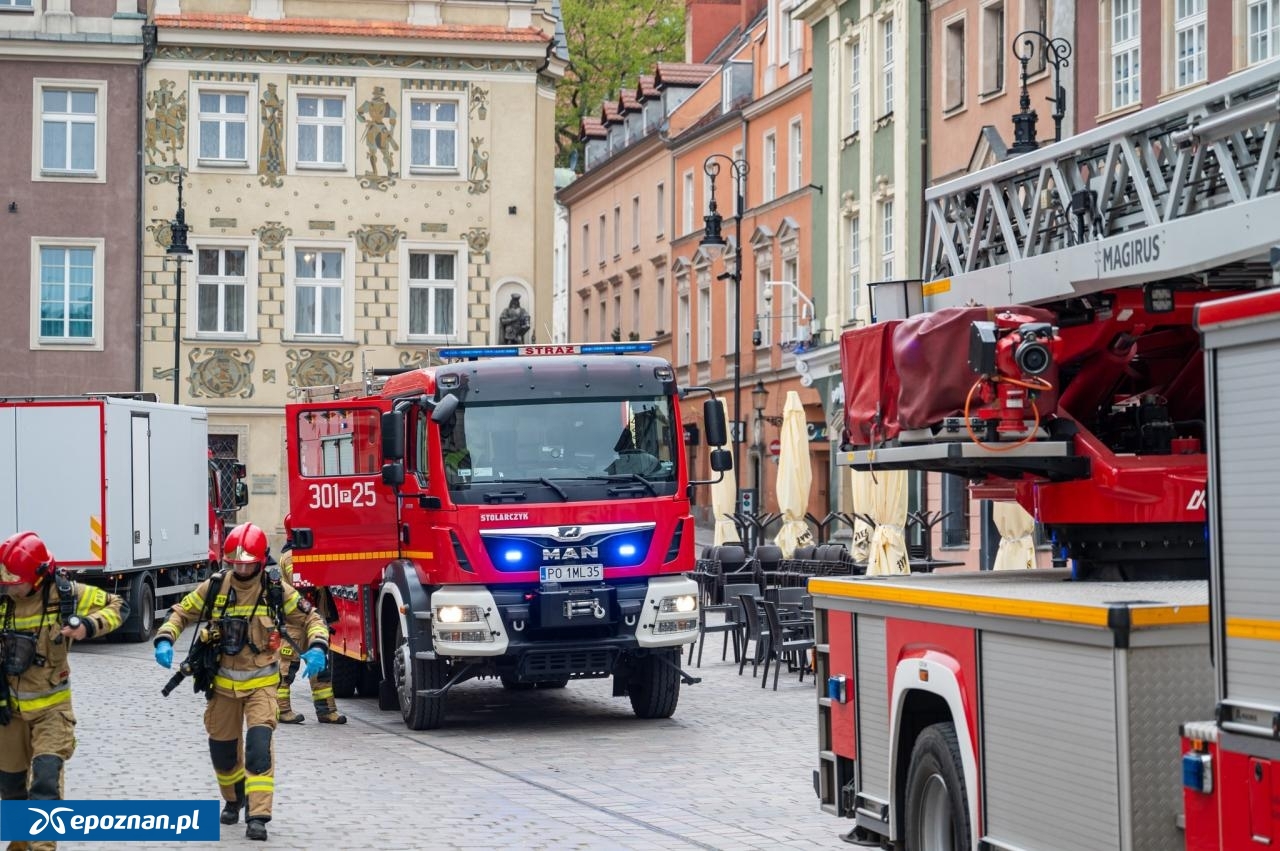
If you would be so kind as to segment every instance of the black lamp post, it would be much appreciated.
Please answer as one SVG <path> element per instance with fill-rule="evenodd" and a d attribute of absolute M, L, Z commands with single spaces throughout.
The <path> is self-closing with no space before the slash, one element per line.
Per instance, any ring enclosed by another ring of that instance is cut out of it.
<path fill-rule="evenodd" d="M 170 243 L 166 251 L 166 257 L 173 260 L 175 265 L 174 359 L 174 385 L 173 402 L 178 405 L 180 394 L 180 356 L 182 317 L 181 309 L 182 287 L 182 267 L 193 255 L 187 241 L 190 226 L 186 224 L 182 197 L 183 183 L 183 171 L 179 167 L 178 176 L 178 206 L 175 219 L 170 222 Z"/>
<path fill-rule="evenodd" d="M 1025 30 L 1016 36 L 1013 42 L 1013 51 L 1020 64 L 1021 90 L 1019 100 L 1019 112 L 1013 116 L 1014 130 L 1014 142 L 1010 149 L 1010 154 L 1023 154 L 1038 148 L 1035 127 L 1037 116 L 1032 108 L 1027 86 L 1028 76 L 1027 68 L 1037 49 L 1043 50 L 1046 60 L 1054 67 L 1054 96 L 1046 99 L 1054 104 L 1055 141 L 1061 141 L 1061 127 L 1066 109 L 1066 94 L 1060 82 L 1061 69 L 1069 64 L 1072 48 L 1070 42 L 1063 37 L 1053 38 L 1036 30 Z"/>
<path fill-rule="evenodd" d="M 722 159 L 729 163 L 734 180 L 736 194 L 734 264 L 732 272 L 726 271 L 717 276 L 717 280 L 732 280 L 735 285 L 734 312 L 734 376 L 733 449 L 736 510 L 743 511 L 739 448 L 745 437 L 738 432 L 740 422 L 745 431 L 745 423 L 742 417 L 740 353 L 741 335 L 741 297 L 742 215 L 745 209 L 745 179 L 750 170 L 746 160 L 732 158 L 724 154 L 713 153 L 704 160 L 704 172 L 710 179 L 710 195 L 707 214 L 704 218 L 704 234 L 699 246 L 713 252 L 723 251 L 727 244 L 720 230 L 723 220 L 717 206 L 714 184 L 722 166 L 717 160 Z"/>

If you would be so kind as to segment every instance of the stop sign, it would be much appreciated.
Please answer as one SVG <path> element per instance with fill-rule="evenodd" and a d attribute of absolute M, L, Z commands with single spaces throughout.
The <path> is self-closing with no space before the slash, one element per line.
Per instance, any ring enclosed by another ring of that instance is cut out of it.
<path fill-rule="evenodd" d="M 776 457 L 780 455 L 781 446 L 780 439 L 772 439 L 768 446 L 768 451 L 770 455 Z"/>

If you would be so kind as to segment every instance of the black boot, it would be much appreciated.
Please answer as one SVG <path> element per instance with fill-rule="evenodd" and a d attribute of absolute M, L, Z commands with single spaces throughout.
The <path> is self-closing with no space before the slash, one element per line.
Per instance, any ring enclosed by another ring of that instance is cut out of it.
<path fill-rule="evenodd" d="M 220 818 L 221 823 L 227 825 L 237 824 L 239 817 L 239 813 L 244 805 L 244 800 L 236 800 L 238 801 L 225 802 Z"/>
<path fill-rule="evenodd" d="M 259 819 L 250 819 L 247 821 L 246 838 L 253 840 L 266 841 L 267 837 L 266 821 Z"/>

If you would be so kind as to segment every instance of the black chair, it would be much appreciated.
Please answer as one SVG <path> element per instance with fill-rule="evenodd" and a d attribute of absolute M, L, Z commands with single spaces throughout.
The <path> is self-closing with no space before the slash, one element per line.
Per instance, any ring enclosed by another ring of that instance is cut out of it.
<path fill-rule="evenodd" d="M 755 558 L 766 584 L 778 584 L 782 570 L 783 554 L 779 547 L 771 545 L 761 545 L 756 547 L 754 554 Z"/>
<path fill-rule="evenodd" d="M 815 647 L 815 641 L 812 632 L 812 622 L 804 623 L 783 623 L 776 603 L 766 600 L 761 603 L 767 625 L 768 640 L 764 660 L 764 674 L 762 678 L 762 689 L 767 682 L 770 664 L 774 665 L 773 690 L 777 690 L 779 672 L 784 658 L 794 658 L 795 664 L 799 669 L 799 679 L 803 683 L 803 676 L 807 666 L 807 660 L 802 656 Z"/>
<path fill-rule="evenodd" d="M 699 622 L 699 636 L 697 649 L 696 666 L 700 667 L 705 640 L 707 633 L 723 633 L 722 661 L 726 659 L 729 642 L 732 638 L 735 655 L 734 661 L 739 661 L 745 649 L 745 642 L 742 635 L 745 625 L 739 595 L 746 593 L 759 593 L 759 587 L 753 584 L 731 585 L 724 586 L 724 603 L 700 607 Z M 708 624 L 706 618 L 707 612 L 718 612 L 724 615 L 723 622 Z"/>
<path fill-rule="evenodd" d="M 760 664 L 765 658 L 769 640 L 769 633 L 761 614 L 755 595 L 749 594 L 741 594 L 740 599 L 746 624 L 744 634 L 743 651 L 739 667 L 739 676 L 743 671 L 748 657 L 746 646 L 748 642 L 755 642 L 751 657 L 754 678 Z"/>

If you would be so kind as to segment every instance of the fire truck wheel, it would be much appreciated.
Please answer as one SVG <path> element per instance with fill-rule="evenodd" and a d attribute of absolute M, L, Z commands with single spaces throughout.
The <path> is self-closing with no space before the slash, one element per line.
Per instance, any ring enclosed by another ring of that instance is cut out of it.
<path fill-rule="evenodd" d="M 634 660 L 628 685 L 628 691 L 633 710 L 637 717 L 647 719 L 667 718 L 673 715 L 679 698 L 680 682 L 679 664 L 682 648 L 665 648 L 651 652 Z M 672 664 L 664 664 L 664 659 Z"/>
<path fill-rule="evenodd" d="M 421 690 L 442 688 L 447 680 L 447 662 L 441 659 L 427 660 L 415 659 L 397 617 L 393 671 L 402 717 L 407 727 L 412 730 L 428 730 L 440 727 L 444 718 L 445 697 L 419 694 Z"/>
<path fill-rule="evenodd" d="M 343 699 L 350 698 L 355 694 L 358 681 L 362 674 L 363 663 L 333 652 L 331 656 L 332 672 L 332 685 L 334 696 Z"/>
<path fill-rule="evenodd" d="M 121 636 L 127 641 L 142 642 L 150 640 L 156 627 L 155 617 L 156 599 L 153 587 L 144 571 L 134 582 L 128 596 L 128 604 L 132 614 L 127 622 L 133 626 Z"/>
<path fill-rule="evenodd" d="M 924 729 L 916 740 L 912 753 L 906 784 L 906 807 L 904 817 L 906 851 L 967 851 L 970 847 L 970 824 L 960 751 L 954 725 L 949 722 L 934 724 Z"/>

